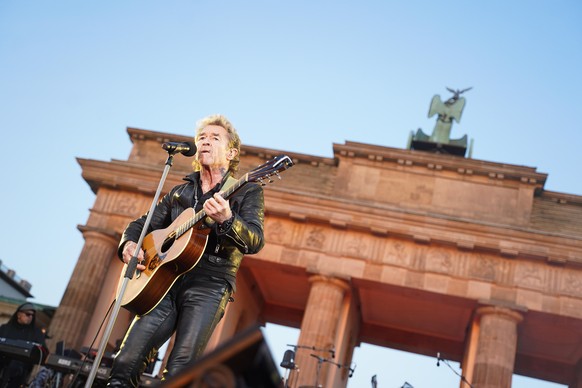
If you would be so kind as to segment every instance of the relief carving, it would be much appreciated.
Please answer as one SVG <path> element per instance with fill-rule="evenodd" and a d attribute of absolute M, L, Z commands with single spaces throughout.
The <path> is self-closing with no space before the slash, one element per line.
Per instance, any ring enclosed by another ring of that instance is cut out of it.
<path fill-rule="evenodd" d="M 136 217 L 141 214 L 139 206 L 140 202 L 135 197 L 127 195 L 121 195 L 117 198 L 111 198 L 113 199 L 112 203 L 114 208 L 114 211 L 118 213 L 128 215 L 131 217 Z"/>
<path fill-rule="evenodd" d="M 366 254 L 367 250 L 367 246 L 364 242 L 361 236 L 357 236 L 349 235 L 349 239 L 348 237 L 343 245 L 346 254 L 355 257 L 363 257 L 367 256 Z"/>
<path fill-rule="evenodd" d="M 570 295 L 575 296 L 582 296 L 582 278 L 578 272 L 570 271 L 565 274 L 561 287 L 563 292 Z"/>
<path fill-rule="evenodd" d="M 484 280 L 494 280 L 496 271 L 496 265 L 493 259 L 489 257 L 481 255 L 474 255 L 469 258 L 470 261 L 469 276 Z"/>
<path fill-rule="evenodd" d="M 520 263 L 516 269 L 515 281 L 517 285 L 519 285 L 538 289 L 542 288 L 543 284 L 543 272 L 541 271 L 539 266 L 528 263 Z"/>
<path fill-rule="evenodd" d="M 410 193 L 410 197 L 409 197 L 413 202 L 417 202 L 428 203 L 433 194 L 433 190 L 429 187 L 423 184 L 419 185 L 417 185 L 414 190 Z"/>
<path fill-rule="evenodd" d="M 452 258 L 452 254 L 448 251 L 440 249 L 429 249 L 426 260 L 426 269 L 431 270 L 437 272 L 451 274 L 454 272 L 454 266 Z"/>
<path fill-rule="evenodd" d="M 318 249 L 320 249 L 323 247 L 326 237 L 325 233 L 322 228 L 315 228 L 310 231 L 306 241 L 306 246 Z"/>
<path fill-rule="evenodd" d="M 404 243 L 400 241 L 394 241 L 387 244 L 385 257 L 384 262 L 389 263 L 395 264 L 401 266 L 409 266 L 409 251 Z"/>
<path fill-rule="evenodd" d="M 276 222 L 272 222 L 267 225 L 269 226 L 265 228 L 266 239 L 273 242 L 278 243 L 285 243 L 285 237 L 286 231 L 281 222 L 277 221 Z"/>

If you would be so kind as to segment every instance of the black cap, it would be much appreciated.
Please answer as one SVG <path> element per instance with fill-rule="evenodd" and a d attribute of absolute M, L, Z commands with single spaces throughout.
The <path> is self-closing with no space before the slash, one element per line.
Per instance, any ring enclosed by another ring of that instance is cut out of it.
<path fill-rule="evenodd" d="M 36 307 L 31 303 L 25 303 L 19 307 L 17 311 L 36 311 Z"/>

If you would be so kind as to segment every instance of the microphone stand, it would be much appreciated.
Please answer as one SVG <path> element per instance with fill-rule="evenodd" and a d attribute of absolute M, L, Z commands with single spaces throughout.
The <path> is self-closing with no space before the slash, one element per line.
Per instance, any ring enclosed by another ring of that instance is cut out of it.
<path fill-rule="evenodd" d="M 331 357 L 331 358 L 335 358 L 335 349 L 333 345 L 330 349 L 318 348 L 314 346 L 300 345 L 296 345 L 288 344 L 286 345 L 293 348 L 295 352 L 299 349 L 306 349 L 323 352 L 329 352 Z M 322 362 L 329 362 L 340 367 L 340 365 L 328 359 L 322 358 L 314 354 L 309 354 L 313 357 L 318 358 L 318 363 L 316 375 L 316 383 L 315 388 L 318 388 L 318 384 L 319 376 L 320 371 Z"/>
<path fill-rule="evenodd" d="M 127 265 L 126 271 L 113 308 L 107 325 L 102 338 L 89 375 L 86 381 L 85 388 L 91 388 L 93 382 L 95 378 L 108 341 L 110 336 L 118 314 L 121 307 L 121 301 L 127 287 L 128 282 L 133 278 L 138 263 L 137 258 L 140 251 L 155 208 L 157 204 L 164 184 L 170 169 L 173 163 L 173 157 L 177 149 L 167 151 L 169 155 L 166 161 L 164 169 L 157 189 L 136 247 L 135 253 Z"/>
<path fill-rule="evenodd" d="M 318 361 L 316 372 L 315 387 L 315 388 L 319 388 L 320 387 L 319 382 L 319 377 L 322 364 L 322 363 L 327 360 L 314 354 L 311 354 L 309 355 L 317 359 Z"/>

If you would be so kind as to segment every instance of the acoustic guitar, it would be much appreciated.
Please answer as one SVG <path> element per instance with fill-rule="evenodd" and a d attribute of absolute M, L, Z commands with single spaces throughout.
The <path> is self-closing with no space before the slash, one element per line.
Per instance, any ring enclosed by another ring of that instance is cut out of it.
<path fill-rule="evenodd" d="M 144 252 L 144 260 L 145 270 L 139 271 L 128 281 L 124 293 L 121 298 L 121 306 L 134 313 L 140 315 L 146 314 L 154 308 L 166 294 L 179 276 L 193 269 L 201 258 L 206 246 L 211 229 L 204 225 L 203 221 L 206 216 L 205 210 L 196 211 L 192 208 L 188 208 L 181 213 L 167 228 L 155 230 L 145 236 L 142 245 Z M 274 182 L 271 177 L 276 176 L 280 179 L 279 173 L 293 166 L 292 160 L 287 155 L 279 155 L 242 176 L 221 192 L 223 198 L 227 199 L 246 183 L 253 182 L 263 185 Z M 118 286 L 118 294 L 125 276 L 124 270 Z"/>

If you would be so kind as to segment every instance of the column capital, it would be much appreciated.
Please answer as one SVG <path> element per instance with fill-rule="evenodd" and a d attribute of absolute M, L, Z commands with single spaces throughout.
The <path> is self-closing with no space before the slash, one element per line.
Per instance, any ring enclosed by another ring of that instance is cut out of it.
<path fill-rule="evenodd" d="M 121 236 L 116 232 L 112 230 L 92 226 L 84 225 L 78 225 L 77 227 L 79 231 L 81 231 L 85 240 L 89 237 L 96 237 L 104 239 L 108 242 L 117 245 L 119 242 Z"/>
<path fill-rule="evenodd" d="M 310 283 L 326 283 L 334 285 L 344 291 L 348 291 L 350 289 L 350 285 L 348 281 L 339 278 L 328 276 L 317 274 L 318 275 L 313 275 L 308 278 L 310 279 L 308 279 Z"/>
<path fill-rule="evenodd" d="M 517 311 L 513 309 L 507 307 L 490 305 L 491 306 L 484 306 L 477 308 L 476 313 L 476 317 L 480 317 L 486 315 L 496 315 L 504 318 L 514 322 L 518 325 L 524 318 L 523 311 Z"/>

